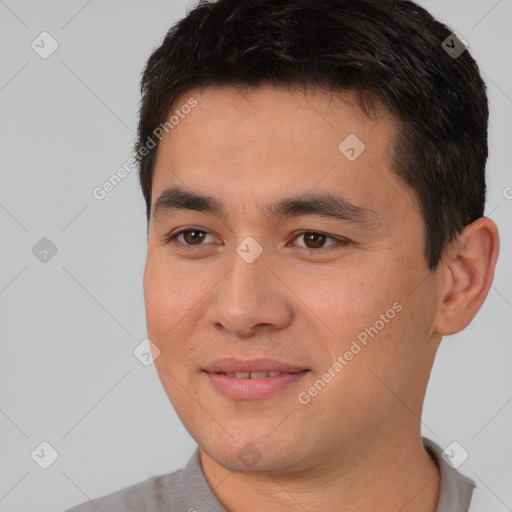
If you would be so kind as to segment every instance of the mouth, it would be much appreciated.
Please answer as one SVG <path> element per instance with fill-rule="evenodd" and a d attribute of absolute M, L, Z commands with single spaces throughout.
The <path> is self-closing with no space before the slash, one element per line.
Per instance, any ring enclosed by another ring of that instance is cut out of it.
<path fill-rule="evenodd" d="M 209 373 L 228 374 L 233 377 L 238 373 L 242 379 L 250 376 L 245 374 L 252 374 L 257 379 L 259 374 L 267 374 L 263 376 L 273 373 L 299 373 L 308 369 L 306 367 L 292 364 L 274 359 L 264 358 L 247 359 L 245 360 L 232 357 L 226 357 L 215 360 L 205 367 L 204 371 Z"/>
<path fill-rule="evenodd" d="M 254 400 L 268 397 L 295 385 L 305 377 L 311 371 L 310 369 L 276 360 L 266 359 L 240 360 L 232 358 L 223 358 L 215 361 L 203 370 L 214 390 L 225 397 L 236 400 Z"/>
<path fill-rule="evenodd" d="M 232 378 L 243 379 L 257 379 L 261 378 L 274 377 L 293 372 L 280 372 L 270 371 L 268 372 L 214 372 L 218 375 L 225 375 Z"/>

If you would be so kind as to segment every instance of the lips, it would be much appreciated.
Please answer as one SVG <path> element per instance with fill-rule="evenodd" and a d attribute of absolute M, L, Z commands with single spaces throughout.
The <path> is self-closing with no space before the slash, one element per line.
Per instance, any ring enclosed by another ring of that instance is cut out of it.
<path fill-rule="evenodd" d="M 266 398 L 297 384 L 309 373 L 310 369 L 276 360 L 263 358 L 248 360 L 241 360 L 233 358 L 223 358 L 214 361 L 205 368 L 204 373 L 213 387 L 224 396 L 236 400 L 253 400 Z"/>
<path fill-rule="evenodd" d="M 235 378 L 249 378 L 253 379 L 270 377 L 274 377 L 288 372 L 216 372 L 216 373 L 230 377 Z"/>
<path fill-rule="evenodd" d="M 308 370 L 308 368 L 287 363 L 272 359 L 264 358 L 260 358 L 248 360 L 243 360 L 226 357 L 214 361 L 205 368 L 206 372 L 211 373 L 224 374 L 238 378 L 259 378 L 273 376 L 268 374 L 299 373 Z"/>

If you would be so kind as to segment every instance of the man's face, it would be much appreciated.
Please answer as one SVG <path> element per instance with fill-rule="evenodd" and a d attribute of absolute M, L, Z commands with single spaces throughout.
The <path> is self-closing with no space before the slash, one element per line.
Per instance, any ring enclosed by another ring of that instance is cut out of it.
<path fill-rule="evenodd" d="M 206 208 L 206 202 L 160 201 L 159 213 L 151 217 L 144 285 L 149 339 L 161 350 L 154 363 L 166 392 L 187 430 L 205 453 L 230 470 L 299 470 L 349 453 L 363 452 L 386 439 L 419 431 L 419 414 L 438 338 L 432 327 L 438 306 L 441 285 L 437 272 L 429 273 L 424 255 L 424 226 L 415 194 L 400 183 L 390 168 L 395 130 L 389 115 L 382 111 L 379 122 L 361 115 L 351 94 L 293 91 L 264 86 L 245 93 L 224 86 L 185 96 L 177 109 L 192 95 L 199 102 L 193 109 L 182 108 L 179 123 L 160 141 L 152 187 L 153 206 L 166 189 L 178 187 L 184 192 L 213 198 L 218 211 Z M 282 373 L 269 376 L 228 375 L 252 370 Z M 339 217 L 330 216 L 335 210 L 325 196 L 340 198 Z"/>

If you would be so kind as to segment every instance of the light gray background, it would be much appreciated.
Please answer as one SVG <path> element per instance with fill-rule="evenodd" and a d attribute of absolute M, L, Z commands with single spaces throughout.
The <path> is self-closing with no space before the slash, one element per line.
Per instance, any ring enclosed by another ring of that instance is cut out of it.
<path fill-rule="evenodd" d="M 144 204 L 134 171 L 101 202 L 93 197 L 92 190 L 103 183 L 130 158 L 136 130 L 140 73 L 152 49 L 159 44 L 169 27 L 196 3 L 183 0 L 151 1 L 54 1 L 0 0 L 0 49 L 1 159 L 0 218 L 1 226 L 0 311 L 2 332 L 0 366 L 0 510 L 14 512 L 59 510 L 183 466 L 195 447 L 167 400 L 153 366 L 146 367 L 133 356 L 133 350 L 146 336 L 142 283 L 146 243 Z M 443 447 L 456 440 L 470 453 L 460 470 L 512 508 L 512 383 L 510 334 L 512 330 L 511 243 L 511 190 L 510 153 L 512 118 L 512 76 L 510 64 L 512 0 L 421 1 L 435 15 L 458 31 L 468 42 L 487 82 L 491 108 L 488 213 L 498 224 L 503 242 L 494 285 L 481 312 L 466 331 L 444 339 L 436 360 L 424 410 L 424 433 Z M 57 450 L 59 457 L 47 470 L 39 468 L 30 454 L 44 440 Z M 41 31 L 48 31 L 60 46 L 48 59 L 42 59 L 30 46 Z M 35 257 L 31 248 L 43 237 L 48 237 L 59 250 L 46 264 Z"/>

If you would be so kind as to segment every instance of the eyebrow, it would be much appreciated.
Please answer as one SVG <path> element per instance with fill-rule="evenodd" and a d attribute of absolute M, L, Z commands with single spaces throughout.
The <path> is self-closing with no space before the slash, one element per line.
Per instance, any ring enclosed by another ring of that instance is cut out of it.
<path fill-rule="evenodd" d="M 307 216 L 318 216 L 338 220 L 365 224 L 370 225 L 376 217 L 376 212 L 361 206 L 355 205 L 342 197 L 328 193 L 308 194 L 302 196 L 287 198 L 264 206 L 263 212 L 268 218 L 280 219 Z M 216 198 L 188 191 L 177 186 L 173 186 L 164 190 L 155 202 L 153 208 L 153 218 L 172 212 L 181 211 L 196 211 L 215 215 L 226 218 L 226 211 L 223 203 Z"/>

